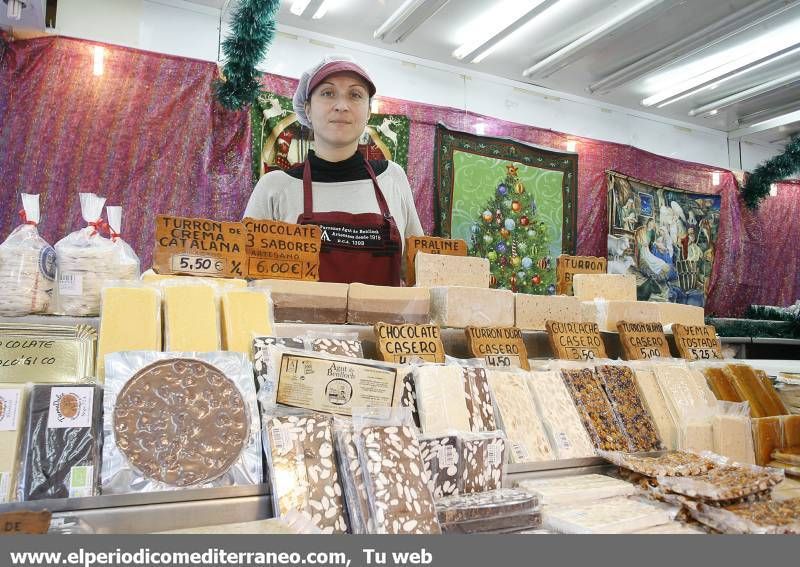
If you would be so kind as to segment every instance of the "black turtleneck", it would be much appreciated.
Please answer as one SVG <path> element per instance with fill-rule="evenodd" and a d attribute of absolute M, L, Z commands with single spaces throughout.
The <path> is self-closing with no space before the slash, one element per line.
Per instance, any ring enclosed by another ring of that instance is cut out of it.
<path fill-rule="evenodd" d="M 311 168 L 311 174 L 313 182 L 344 182 L 368 179 L 369 175 L 364 165 L 363 155 L 358 151 L 349 158 L 339 162 L 329 162 L 319 157 L 312 150 L 307 153 Z M 384 172 L 388 166 L 388 160 L 369 160 L 376 176 Z M 303 179 L 304 163 L 299 163 L 285 172 L 295 179 Z"/>

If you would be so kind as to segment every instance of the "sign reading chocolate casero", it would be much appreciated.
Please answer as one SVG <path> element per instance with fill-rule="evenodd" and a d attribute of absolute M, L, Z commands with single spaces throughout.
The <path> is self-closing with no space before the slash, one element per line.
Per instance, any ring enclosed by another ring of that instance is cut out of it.
<path fill-rule="evenodd" d="M 246 278 L 246 235 L 243 223 L 235 222 L 226 222 L 197 218 L 176 217 L 159 214 L 156 219 L 156 230 L 153 269 L 157 274 L 171 274 L 194 275 L 231 278 Z"/>
<path fill-rule="evenodd" d="M 468 250 L 466 241 L 458 239 L 450 239 L 438 237 L 418 236 L 414 236 L 406 238 L 406 282 L 409 287 L 415 285 L 415 259 L 417 252 L 421 252 L 431 254 L 440 254 L 458 256 L 467 256 Z"/>
<path fill-rule="evenodd" d="M 572 281 L 574 274 L 605 274 L 607 271 L 607 258 L 587 256 L 574 256 L 561 254 L 557 259 L 557 270 L 556 274 L 557 280 L 556 293 L 562 295 L 573 295 Z"/>
<path fill-rule="evenodd" d="M 445 363 L 445 354 L 439 326 L 432 324 L 394 324 L 378 323 L 374 326 L 378 355 L 382 361 L 404 364 L 413 358 L 419 358 L 428 362 Z"/>
<path fill-rule="evenodd" d="M 470 326 L 465 329 L 469 352 L 473 357 L 483 359 L 488 366 L 505 367 L 519 367 L 525 370 L 530 369 L 521 330 L 514 327 L 478 327 Z"/>
<path fill-rule="evenodd" d="M 686 326 L 679 324 L 673 324 L 672 328 L 675 341 L 680 356 L 685 359 L 692 360 L 723 359 L 722 355 L 721 344 L 714 327 L 709 325 L 697 326 Z"/>
<path fill-rule="evenodd" d="M 245 218 L 243 222 L 246 230 L 247 277 L 257 279 L 286 279 L 312 281 L 319 281 L 319 258 L 321 246 L 321 234 L 320 227 L 316 225 L 298 225 L 279 221 Z"/>
<path fill-rule="evenodd" d="M 0 535 L 23 535 L 44 534 L 48 533 L 51 521 L 52 512 L 46 511 L 20 511 L 16 512 L 9 512 L 0 514 Z"/>
<path fill-rule="evenodd" d="M 607 357 L 597 322 L 562 322 L 547 320 L 546 327 L 553 352 L 556 358 L 570 360 L 590 360 Z"/>
<path fill-rule="evenodd" d="M 659 357 L 667 358 L 671 356 L 668 343 L 664 334 L 662 324 L 658 322 L 632 322 L 618 321 L 617 326 L 621 342 L 626 360 L 642 360 Z"/>

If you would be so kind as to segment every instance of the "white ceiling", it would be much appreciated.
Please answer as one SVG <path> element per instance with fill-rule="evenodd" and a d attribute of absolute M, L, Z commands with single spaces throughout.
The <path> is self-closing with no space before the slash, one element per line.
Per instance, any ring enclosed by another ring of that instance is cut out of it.
<path fill-rule="evenodd" d="M 689 72 L 716 58 L 716 65 L 755 51 L 750 42 L 769 37 L 773 46 L 783 38 L 785 45 L 800 47 L 800 2 L 795 0 L 667 0 L 650 2 L 651 7 L 563 61 L 566 65 L 548 76 L 523 77 L 524 70 L 637 5 L 644 0 L 559 0 L 501 42 L 481 63 L 465 63 L 453 57 L 452 52 L 484 29 L 499 10 L 507 10 L 510 0 L 451 0 L 401 42 L 388 44 L 373 38 L 373 33 L 405 0 L 330 0 L 327 14 L 319 20 L 311 19 L 311 13 L 300 17 L 289 12 L 293 0 L 283 0 L 278 20 L 281 24 L 463 68 L 540 86 L 728 132 L 733 136 L 764 142 L 779 142 L 800 131 L 800 120 L 755 133 L 741 130 L 778 112 L 785 114 L 800 109 L 800 49 L 781 60 L 722 82 L 716 88 L 704 90 L 661 108 L 640 105 L 643 99 L 696 74 Z M 737 17 L 736 32 L 721 41 L 720 32 L 703 34 L 702 49 L 682 61 L 675 61 L 676 53 L 662 69 L 652 71 L 606 93 L 590 92 L 588 87 L 612 73 L 713 24 L 744 8 L 759 8 L 762 4 L 767 14 L 781 8 L 783 12 L 747 29 L 747 19 Z M 799 76 L 791 83 L 720 110 L 713 116 L 690 116 L 688 111 L 793 72 Z M 219 7 L 227 5 L 226 0 L 191 0 L 197 3 Z M 739 123 L 740 119 L 753 114 L 749 123 Z M 536 4 L 536 0 L 514 0 L 520 2 Z"/>

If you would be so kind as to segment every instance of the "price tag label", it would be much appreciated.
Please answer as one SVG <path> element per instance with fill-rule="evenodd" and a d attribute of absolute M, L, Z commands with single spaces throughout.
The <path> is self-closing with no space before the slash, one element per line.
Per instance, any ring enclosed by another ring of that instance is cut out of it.
<path fill-rule="evenodd" d="M 450 239 L 437 237 L 417 236 L 413 236 L 406 239 L 406 282 L 409 287 L 415 285 L 415 259 L 417 252 L 421 252 L 431 254 L 441 254 L 457 256 L 467 256 L 468 250 L 466 241 L 458 239 Z"/>
<path fill-rule="evenodd" d="M 660 322 L 630 323 L 621 321 L 617 324 L 624 355 L 627 360 L 641 360 L 659 357 L 670 357 L 670 350 Z"/>
<path fill-rule="evenodd" d="M 574 256 L 561 254 L 557 259 L 557 268 L 556 272 L 557 280 L 557 294 L 562 295 L 573 295 L 572 281 L 575 274 L 605 274 L 607 271 L 607 259 L 602 257 L 582 256 Z"/>
<path fill-rule="evenodd" d="M 25 511 L 0 514 L 0 535 L 42 534 L 46 534 L 48 532 L 51 520 L 51 512 L 47 511 L 34 512 Z"/>
<path fill-rule="evenodd" d="M 476 327 L 470 326 L 465 329 L 469 351 L 473 357 L 485 359 L 486 365 L 500 367 L 518 367 L 526 370 L 530 370 L 526 349 L 520 329 L 513 327 Z"/>
<path fill-rule="evenodd" d="M 520 368 L 520 357 L 516 355 L 487 355 L 484 359 L 487 366 L 506 368 Z"/>
<path fill-rule="evenodd" d="M 284 279 L 314 281 L 319 281 L 319 258 L 321 247 L 321 231 L 318 225 L 300 225 L 276 221 L 245 218 L 243 222 L 246 230 L 247 273 L 249 278 L 260 279 Z"/>
<path fill-rule="evenodd" d="M 721 344 L 714 327 L 709 325 L 697 326 L 686 326 L 678 324 L 673 324 L 673 332 L 677 349 L 682 358 L 690 360 L 703 360 L 722 359 L 722 355 Z"/>
<path fill-rule="evenodd" d="M 597 358 L 607 358 L 605 347 L 596 322 L 560 322 L 547 320 L 546 327 L 551 346 L 556 358 L 571 360 L 593 360 Z"/>
<path fill-rule="evenodd" d="M 381 360 L 400 364 L 404 364 L 416 357 L 426 361 L 440 363 L 445 362 L 445 352 L 440 334 L 440 329 L 437 325 L 431 324 L 418 325 L 412 324 L 395 324 L 378 323 L 374 327 L 378 353 Z"/>
<path fill-rule="evenodd" d="M 156 231 L 153 269 L 160 274 L 172 274 L 195 275 L 230 278 L 246 278 L 246 243 L 245 228 L 242 223 L 216 221 L 205 219 L 158 215 L 156 221 Z"/>

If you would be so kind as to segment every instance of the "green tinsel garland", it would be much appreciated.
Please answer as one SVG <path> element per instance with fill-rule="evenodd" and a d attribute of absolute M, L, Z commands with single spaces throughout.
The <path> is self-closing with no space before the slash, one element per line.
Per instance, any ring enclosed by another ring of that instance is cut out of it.
<path fill-rule="evenodd" d="M 222 41 L 222 48 L 225 63 L 223 71 L 224 79 L 215 83 L 217 97 L 222 105 L 231 110 L 238 110 L 252 103 L 258 97 L 261 87 L 256 66 L 264 57 L 273 39 L 276 25 L 275 19 L 280 6 L 280 0 L 240 0 L 237 8 L 232 17 L 231 34 Z"/>
<path fill-rule="evenodd" d="M 760 165 L 749 175 L 741 193 L 746 205 L 751 209 L 756 209 L 761 199 L 765 198 L 769 193 L 771 184 L 789 177 L 800 170 L 800 136 L 795 136 L 787 146 L 783 154 L 776 156 Z"/>

